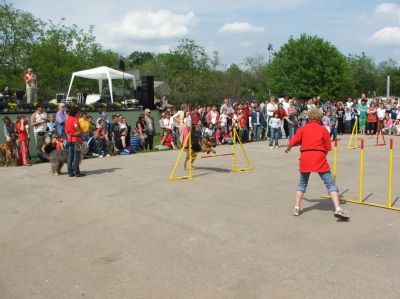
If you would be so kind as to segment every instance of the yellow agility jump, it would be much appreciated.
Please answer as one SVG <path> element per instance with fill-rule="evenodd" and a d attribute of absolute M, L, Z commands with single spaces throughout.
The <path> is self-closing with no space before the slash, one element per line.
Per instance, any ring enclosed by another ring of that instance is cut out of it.
<path fill-rule="evenodd" d="M 233 153 L 218 154 L 196 157 L 192 158 L 192 147 L 191 132 L 189 132 L 183 144 L 178 157 L 176 161 L 173 169 L 169 177 L 169 180 L 174 180 L 193 179 L 193 161 L 198 159 L 211 158 L 225 156 L 232 156 L 232 165 L 233 163 L 232 172 L 240 172 L 254 169 L 253 168 L 251 162 L 237 133 L 236 129 L 234 127 L 233 132 Z M 189 151 L 189 175 L 176 177 L 175 174 L 176 171 L 182 158 L 182 156 L 186 149 Z M 242 151 L 244 156 L 247 163 L 247 167 L 239 168 L 237 164 L 237 140 Z"/>
<path fill-rule="evenodd" d="M 364 140 L 362 137 L 361 141 L 360 150 L 359 173 L 359 193 L 357 199 L 353 198 L 340 198 L 340 201 L 345 202 L 355 203 L 357 204 L 376 207 L 388 209 L 398 211 L 400 211 L 400 208 L 393 207 L 392 195 L 393 197 L 393 138 L 390 139 L 389 160 L 388 188 L 387 199 L 387 205 L 382 204 L 365 202 L 363 199 L 364 183 Z M 336 175 L 337 153 L 337 143 L 335 142 L 334 154 L 333 171 L 334 180 L 336 180 Z M 324 195 L 320 197 L 327 198 L 331 198 L 328 196 Z"/>

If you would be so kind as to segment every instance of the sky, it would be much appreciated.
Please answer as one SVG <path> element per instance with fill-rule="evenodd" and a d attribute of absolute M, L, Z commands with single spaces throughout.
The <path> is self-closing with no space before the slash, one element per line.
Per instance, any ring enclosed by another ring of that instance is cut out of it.
<path fill-rule="evenodd" d="M 221 62 L 225 65 L 242 63 L 246 57 L 261 55 L 268 60 L 268 44 L 272 44 L 274 52 L 287 41 L 290 36 L 297 37 L 304 33 L 319 36 L 332 43 L 344 54 L 359 54 L 364 52 L 378 63 L 391 58 L 400 62 L 400 1 L 387 2 L 370 0 L 345 1 L 341 0 L 330 1 L 314 0 L 229 0 L 170 0 L 166 1 L 156 0 L 71 0 L 64 1 L 43 0 L 9 0 L 15 7 L 32 13 L 35 17 L 56 22 L 63 18 L 66 25 L 76 24 L 80 28 L 86 30 L 93 24 L 96 39 L 104 48 L 112 50 L 122 55 L 127 55 L 134 51 L 167 52 L 177 46 L 179 40 L 183 38 L 192 39 L 205 48 L 208 54 L 212 56 L 213 51 L 218 51 Z"/>

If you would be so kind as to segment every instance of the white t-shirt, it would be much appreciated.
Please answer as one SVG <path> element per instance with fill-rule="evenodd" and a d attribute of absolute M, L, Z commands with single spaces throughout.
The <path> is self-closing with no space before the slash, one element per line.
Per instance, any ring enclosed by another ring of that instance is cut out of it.
<path fill-rule="evenodd" d="M 272 117 L 273 116 L 273 112 L 278 110 L 278 108 L 277 104 L 269 103 L 267 105 L 267 115 Z"/>
<path fill-rule="evenodd" d="M 228 115 L 222 114 L 220 116 L 220 126 L 224 128 L 227 126 Z"/>
<path fill-rule="evenodd" d="M 383 120 L 386 114 L 386 109 L 382 108 L 378 107 L 380 108 L 377 108 L 377 115 L 379 119 Z"/>
<path fill-rule="evenodd" d="M 282 101 L 283 107 L 286 112 L 287 114 L 288 112 L 288 110 L 290 106 L 290 103 L 288 102 L 283 101 L 283 103 Z"/>
<path fill-rule="evenodd" d="M 42 120 L 47 120 L 47 113 L 45 112 L 40 113 L 36 112 L 35 113 L 35 122 L 38 123 L 44 121 Z M 35 133 L 38 132 L 46 132 L 47 128 L 47 121 L 39 125 L 35 126 L 33 126 L 33 129 Z"/>
<path fill-rule="evenodd" d="M 211 111 L 211 122 L 212 124 L 216 124 L 217 123 L 217 119 L 218 113 L 217 111 Z"/>

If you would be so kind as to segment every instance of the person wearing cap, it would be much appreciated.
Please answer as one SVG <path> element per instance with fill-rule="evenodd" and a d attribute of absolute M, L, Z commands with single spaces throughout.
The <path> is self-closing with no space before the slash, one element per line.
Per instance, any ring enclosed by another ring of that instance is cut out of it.
<path fill-rule="evenodd" d="M 144 119 L 145 123 L 145 129 L 147 137 L 146 139 L 145 148 L 149 150 L 153 150 L 153 140 L 155 133 L 154 119 L 153 118 L 151 115 L 151 110 L 149 109 L 145 109 L 144 113 L 145 115 Z"/>

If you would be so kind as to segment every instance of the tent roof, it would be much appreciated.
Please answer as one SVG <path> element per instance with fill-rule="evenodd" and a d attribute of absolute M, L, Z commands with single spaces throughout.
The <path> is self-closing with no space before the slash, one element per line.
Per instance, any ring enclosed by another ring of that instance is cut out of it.
<path fill-rule="evenodd" d="M 109 73 L 111 79 L 132 79 L 136 78 L 134 76 L 105 66 L 101 66 L 101 67 L 75 72 L 71 75 L 84 78 L 91 79 L 108 79 L 107 74 Z"/>

